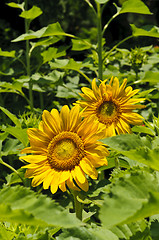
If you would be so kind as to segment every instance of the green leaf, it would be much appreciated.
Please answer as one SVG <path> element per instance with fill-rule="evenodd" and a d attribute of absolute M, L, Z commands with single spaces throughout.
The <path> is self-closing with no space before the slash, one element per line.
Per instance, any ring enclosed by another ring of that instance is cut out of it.
<path fill-rule="evenodd" d="M 103 196 L 104 200 L 103 205 L 100 210 L 100 215 L 99 215 L 103 225 L 108 228 L 120 224 L 127 224 L 132 222 L 136 222 L 137 220 L 141 220 L 145 218 L 159 213 L 158 205 L 159 203 L 159 188 L 158 179 L 155 174 L 151 173 L 150 170 L 144 168 L 140 170 L 141 169 L 134 169 L 123 171 L 113 179 L 113 183 L 109 185 L 110 189 L 110 193 Z"/>
<path fill-rule="evenodd" d="M 124 151 L 134 149 L 138 148 L 136 147 L 144 146 L 143 142 L 142 142 L 140 137 L 138 135 L 132 134 L 121 134 L 123 135 L 119 135 L 112 137 L 106 138 L 102 140 L 101 141 L 106 144 L 113 149 L 119 151 Z"/>
<path fill-rule="evenodd" d="M 142 82 L 148 82 L 153 85 L 158 83 L 159 81 L 159 72 L 157 72 L 147 71 L 145 74 L 144 78 L 141 80 L 139 81 Z"/>
<path fill-rule="evenodd" d="M 13 154 L 18 154 L 19 152 L 19 150 L 23 148 L 22 144 L 20 145 L 19 146 L 19 141 L 18 139 L 8 138 L 5 142 L 3 148 L 1 152 L 1 156 L 7 156 Z"/>
<path fill-rule="evenodd" d="M 14 3 L 16 2 L 11 2 L 6 4 L 9 6 L 15 8 L 20 8 L 23 12 L 24 8 L 25 3 L 24 2 L 20 4 Z"/>
<path fill-rule="evenodd" d="M 139 36 L 143 36 L 152 37 L 159 38 L 159 28 L 155 26 L 149 25 L 147 25 L 141 28 L 137 28 L 134 24 L 130 24 L 132 31 L 132 35 L 135 37 Z"/>
<path fill-rule="evenodd" d="M 0 223 L 0 239 L 7 240 L 9 240 L 14 239 L 15 233 L 11 231 L 7 231 L 9 230 L 5 227 L 4 223 Z"/>
<path fill-rule="evenodd" d="M 14 50 L 9 52 L 7 51 L 2 51 L 1 47 L 0 49 L 0 56 L 11 57 L 11 58 L 15 58 L 15 54 L 16 52 Z"/>
<path fill-rule="evenodd" d="M 43 27 L 43 28 L 39 30 L 34 32 L 35 31 L 31 31 L 28 33 L 20 35 L 19 37 L 13 40 L 12 41 L 12 42 L 16 42 L 25 40 L 29 40 L 39 38 L 51 36 L 66 36 L 73 37 L 75 36 L 65 33 L 58 22 L 56 23 L 51 24 L 46 27 Z"/>
<path fill-rule="evenodd" d="M 133 128 L 132 126 L 132 131 L 135 132 L 141 133 L 148 134 L 152 136 L 155 136 L 155 132 L 151 129 L 144 126 L 134 126 Z"/>
<path fill-rule="evenodd" d="M 94 0 L 97 2 L 101 4 L 107 3 L 109 0 Z"/>
<path fill-rule="evenodd" d="M 0 217 L 1 221 L 5 221 L 30 225 L 39 225 L 44 226 L 48 225 L 52 226 L 70 227 L 78 226 L 82 223 L 72 214 L 71 214 L 65 209 L 60 206 L 52 199 L 48 198 L 44 195 L 40 194 L 37 197 L 37 194 L 29 189 L 21 186 L 14 187 L 6 187 L 0 191 Z"/>
<path fill-rule="evenodd" d="M 17 127 L 10 127 L 12 126 L 5 128 L 4 131 L 10 134 L 16 138 L 22 143 L 23 143 L 24 147 L 26 147 L 28 143 L 28 140 L 27 129 L 22 129 L 16 126 Z"/>
<path fill-rule="evenodd" d="M 42 14 L 42 11 L 39 7 L 33 6 L 30 10 L 24 11 L 19 15 L 21 17 L 27 19 L 32 20 L 36 18 Z"/>
<path fill-rule="evenodd" d="M 152 149 L 152 144 L 149 140 L 148 138 L 141 138 L 138 136 L 134 134 L 127 134 L 123 135 L 120 135 L 104 139 L 102 141 L 114 150 L 118 151 L 118 153 L 122 154 L 125 156 L 126 156 L 131 159 L 146 165 L 158 171 L 159 171 L 159 163 L 158 159 L 159 153 L 159 147 L 156 147 Z"/>
<path fill-rule="evenodd" d="M 21 124 L 18 118 L 8 110 L 5 108 L 0 106 L 0 109 L 12 120 L 17 127 L 21 127 Z"/>
<path fill-rule="evenodd" d="M 148 8 L 142 1 L 138 0 L 128 0 L 123 3 L 120 11 L 119 14 L 131 12 L 132 13 L 147 14 L 152 14 L 149 10 Z"/>
<path fill-rule="evenodd" d="M 74 227 L 75 228 L 65 229 L 64 228 L 63 233 L 58 236 L 57 240 L 87 240 L 85 239 L 94 240 L 118 240 L 118 237 L 113 233 L 110 230 L 98 227 L 91 228 L 81 227 L 80 228 Z"/>
<path fill-rule="evenodd" d="M 146 239 L 144 238 L 151 234 L 150 233 L 148 225 L 145 220 L 141 220 L 141 221 L 134 222 L 129 224 L 124 224 L 116 226 L 110 229 L 114 234 L 118 236 L 119 239 L 126 240 L 137 240 Z"/>
<path fill-rule="evenodd" d="M 80 51 L 92 48 L 92 45 L 87 41 L 83 39 L 72 39 L 72 45 L 73 43 L 72 50 L 75 51 Z"/>

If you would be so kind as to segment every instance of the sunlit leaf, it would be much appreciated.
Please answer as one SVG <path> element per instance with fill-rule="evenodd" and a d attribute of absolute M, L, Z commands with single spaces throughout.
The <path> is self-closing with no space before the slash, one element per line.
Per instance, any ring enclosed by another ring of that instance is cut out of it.
<path fill-rule="evenodd" d="M 14 2 L 7 3 L 8 6 L 15 8 L 21 8 L 19 9 L 24 10 L 24 7 L 25 3 L 23 2 L 20 4 L 18 4 Z"/>
<path fill-rule="evenodd" d="M 133 132 L 144 133 L 144 134 L 148 134 L 152 136 L 155 136 L 155 132 L 151 129 L 144 126 L 134 126 L 132 129 Z"/>
<path fill-rule="evenodd" d="M 135 37 L 139 36 L 143 36 L 152 37 L 159 38 L 159 28 L 157 26 L 147 25 L 141 28 L 136 27 L 134 24 L 130 24 L 132 31 L 132 35 Z"/>
<path fill-rule="evenodd" d="M 15 233 L 12 231 L 8 231 L 8 230 L 3 223 L 0 223 L 0 239 L 6 240 L 13 239 L 14 239 Z"/>
<path fill-rule="evenodd" d="M 140 0 L 129 0 L 125 1 L 122 5 L 122 7 L 119 13 L 119 14 L 131 12 L 132 13 L 147 14 L 151 14 L 151 13 L 146 5 Z"/>
<path fill-rule="evenodd" d="M 38 7 L 37 6 L 33 6 L 30 10 L 24 11 L 19 15 L 21 17 L 27 19 L 32 20 L 36 18 L 42 14 L 42 10 Z"/>
<path fill-rule="evenodd" d="M 43 28 L 39 30 L 34 32 L 35 31 L 30 31 L 29 33 L 23 34 L 16 38 L 17 39 L 12 40 L 12 42 L 16 42 L 25 40 L 29 40 L 39 38 L 51 36 L 66 36 L 73 37 L 75 36 L 65 33 L 58 22 L 56 23 L 51 24 L 46 27 L 43 27 Z"/>
<path fill-rule="evenodd" d="M 15 57 L 15 53 L 16 53 L 14 50 L 9 52 L 7 51 L 2 51 L 1 47 L 0 49 L 0 56 L 2 56 L 14 58 Z"/>
<path fill-rule="evenodd" d="M 101 4 L 107 3 L 109 0 L 94 0 L 97 2 Z"/>
<path fill-rule="evenodd" d="M 10 134 L 16 138 L 21 142 L 23 143 L 24 147 L 26 147 L 28 143 L 28 136 L 26 130 L 27 132 L 27 129 L 23 129 L 16 127 L 18 126 L 14 127 L 10 127 L 12 126 L 5 128 L 5 132 L 9 133 Z"/>
<path fill-rule="evenodd" d="M 60 206 L 53 200 L 41 194 L 39 195 L 27 188 L 20 186 L 14 187 L 6 187 L 0 191 L 0 217 L 1 221 L 5 221 L 17 223 L 24 223 L 28 225 L 36 225 L 47 226 L 45 225 L 66 227 L 68 228 L 82 224 L 74 215 L 70 214 L 68 210 L 65 209 Z"/>

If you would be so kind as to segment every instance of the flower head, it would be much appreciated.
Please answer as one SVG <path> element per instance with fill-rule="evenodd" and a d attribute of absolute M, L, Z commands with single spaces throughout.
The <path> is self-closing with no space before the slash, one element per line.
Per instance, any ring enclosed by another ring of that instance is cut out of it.
<path fill-rule="evenodd" d="M 144 108 L 145 106 L 136 104 L 145 99 L 143 98 L 131 98 L 140 90 L 133 90 L 131 86 L 126 87 L 127 81 L 125 78 L 122 83 L 119 87 L 119 81 L 117 77 L 114 78 L 112 77 L 108 85 L 107 80 L 103 81 L 98 87 L 96 84 L 96 78 L 92 82 L 92 91 L 90 88 L 84 87 L 81 89 L 83 93 L 79 94 L 84 98 L 84 100 L 80 100 L 75 103 L 78 104 L 83 108 L 82 115 L 83 117 L 88 118 L 94 116 L 94 119 L 98 120 L 100 127 L 103 129 L 105 137 L 113 136 L 117 134 L 126 133 L 130 133 L 131 131 L 130 124 L 137 125 L 142 124 L 143 119 L 142 116 L 132 111 L 138 108 Z"/>
<path fill-rule="evenodd" d="M 98 123 L 93 121 L 90 119 L 82 120 L 81 114 L 79 111 L 79 106 L 75 106 L 70 111 L 67 105 L 62 107 L 60 114 L 55 108 L 50 112 L 44 110 L 42 117 L 42 120 L 39 125 L 39 129 L 33 128 L 28 129 L 28 135 L 30 143 L 30 147 L 23 149 L 21 153 L 32 153 L 29 155 L 19 157 L 29 163 L 31 163 L 23 167 L 27 168 L 25 176 L 29 178 L 33 178 L 32 183 L 33 187 L 37 186 L 43 182 L 43 189 L 51 188 L 51 192 L 55 193 L 59 187 L 62 191 L 66 191 L 66 185 L 70 188 L 76 190 L 81 190 L 88 191 L 88 181 L 86 175 L 90 176 L 92 179 L 96 179 L 98 175 L 96 168 L 103 165 L 107 165 L 106 155 L 108 155 L 107 149 L 98 140 L 101 134 L 98 130 Z"/>

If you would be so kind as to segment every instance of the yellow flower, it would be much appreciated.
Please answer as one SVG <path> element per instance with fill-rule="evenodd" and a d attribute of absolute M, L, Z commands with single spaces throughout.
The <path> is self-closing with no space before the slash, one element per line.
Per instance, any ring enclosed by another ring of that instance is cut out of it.
<path fill-rule="evenodd" d="M 143 119 L 142 116 L 132 111 L 138 108 L 144 108 L 144 105 L 134 105 L 137 103 L 145 99 L 143 98 L 130 98 L 135 95 L 139 90 L 133 90 L 131 86 L 126 87 L 127 81 L 125 78 L 122 83 L 119 87 L 119 81 L 117 77 L 113 78 L 113 76 L 108 84 L 105 83 L 108 80 L 102 81 L 98 88 L 96 84 L 96 78 L 92 82 L 92 91 L 90 88 L 84 87 L 81 89 L 83 93 L 79 94 L 84 98 L 84 100 L 80 100 L 75 103 L 78 104 L 83 108 L 82 116 L 86 118 L 94 116 L 94 119 L 98 120 L 100 128 L 102 128 L 104 132 L 105 137 L 113 136 L 117 134 L 127 133 L 131 133 L 130 124 L 137 125 L 142 124 Z"/>
<path fill-rule="evenodd" d="M 52 109 L 51 113 L 46 110 L 43 111 L 42 120 L 39 125 L 39 129 L 33 128 L 28 129 L 28 135 L 30 143 L 30 147 L 23 149 L 21 153 L 32 153 L 29 155 L 19 157 L 29 163 L 31 163 L 23 167 L 27 168 L 25 176 L 29 178 L 33 178 L 32 183 L 33 187 L 37 186 L 43 182 L 43 189 L 48 189 L 50 187 L 53 194 L 57 191 L 59 187 L 62 191 L 66 191 L 66 184 L 70 189 L 88 191 L 88 183 L 86 175 L 90 176 L 93 179 L 97 179 L 98 174 L 95 168 L 103 165 L 107 165 L 106 155 L 108 155 L 107 149 L 97 140 L 101 138 L 101 134 L 98 131 L 98 122 L 94 122 L 91 118 L 86 120 L 82 120 L 81 114 L 79 111 L 79 106 L 75 106 L 70 111 L 67 105 L 62 107 L 60 114 L 56 109 Z"/>

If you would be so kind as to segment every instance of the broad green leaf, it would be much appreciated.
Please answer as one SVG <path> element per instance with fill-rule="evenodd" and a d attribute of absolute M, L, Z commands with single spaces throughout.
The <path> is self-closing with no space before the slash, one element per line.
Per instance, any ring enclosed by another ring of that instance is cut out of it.
<path fill-rule="evenodd" d="M 60 57 L 67 55 L 66 54 L 65 50 L 59 47 L 60 48 L 55 48 L 51 47 L 49 48 L 43 52 L 41 54 L 43 58 L 43 63 L 45 63 L 52 60 L 53 59 Z"/>
<path fill-rule="evenodd" d="M 24 2 L 20 4 L 14 3 L 16 2 L 11 2 L 6 4 L 9 6 L 15 8 L 20 8 L 23 12 L 24 8 L 25 3 Z"/>
<path fill-rule="evenodd" d="M 5 128 L 4 131 L 10 134 L 16 138 L 22 143 L 23 143 L 24 147 L 26 147 L 28 143 L 28 140 L 27 129 L 22 129 L 16 126 L 17 127 L 13 127 L 12 126 Z"/>
<path fill-rule="evenodd" d="M 159 163 L 158 159 L 159 155 L 159 147 L 152 149 L 147 148 L 149 147 L 140 147 L 138 148 L 133 150 L 120 152 L 124 155 L 133 160 L 137 161 L 146 165 L 153 169 L 157 170 L 158 172 L 159 170 Z"/>
<path fill-rule="evenodd" d="M 104 202 L 100 210 L 100 214 L 99 216 L 101 220 L 103 225 L 108 228 L 115 226 L 119 224 L 127 224 L 132 222 L 136 222 L 137 220 L 141 220 L 145 218 L 159 213 L 159 207 L 158 209 L 159 199 L 159 184 L 158 179 L 155 174 L 151 173 L 151 171 L 144 169 L 146 168 L 141 169 L 134 169 L 123 171 L 114 177 L 112 184 L 109 185 L 110 189 L 109 194 L 103 194 Z"/>
<path fill-rule="evenodd" d="M 134 134 L 126 134 L 124 135 L 119 135 L 117 136 L 104 139 L 102 141 L 114 150 L 115 150 L 127 157 L 131 159 L 146 165 L 158 171 L 159 171 L 159 163 L 158 159 L 159 153 L 159 147 L 156 147 L 152 149 L 152 142 L 147 138 L 141 138 L 138 136 Z"/>
<path fill-rule="evenodd" d="M 15 53 L 16 53 L 14 50 L 9 52 L 7 51 L 2 51 L 1 47 L 0 49 L 0 56 L 2 56 L 14 58 L 15 57 Z"/>
<path fill-rule="evenodd" d="M 16 42 L 25 40 L 29 40 L 38 38 L 55 36 L 66 36 L 73 37 L 75 36 L 65 33 L 58 22 L 56 23 L 51 24 L 46 27 L 43 27 L 43 28 L 39 30 L 34 32 L 35 31 L 30 31 L 29 33 L 23 34 L 16 38 L 17 39 L 12 40 L 12 42 Z"/>
<path fill-rule="evenodd" d="M 16 126 L 20 128 L 21 126 L 21 124 L 18 118 L 8 110 L 5 108 L 0 106 L 0 110 L 1 110 L 13 121 Z"/>
<path fill-rule="evenodd" d="M 3 188 L 0 192 L 0 217 L 1 221 L 5 221 L 30 225 L 36 225 L 47 226 L 45 225 L 66 227 L 68 228 L 81 225 L 82 224 L 74 215 L 69 213 L 69 211 L 63 208 L 59 205 L 53 200 L 41 194 L 37 195 L 34 191 L 32 191 L 28 188 L 20 186 L 14 187 L 7 187 Z"/>
<path fill-rule="evenodd" d="M 134 134 L 121 134 L 123 135 L 118 135 L 116 136 L 103 139 L 102 142 L 106 144 L 113 149 L 119 151 L 124 151 L 128 150 L 135 149 L 138 147 L 140 147 L 144 146 L 143 142 L 142 142 L 140 137 Z"/>
<path fill-rule="evenodd" d="M 159 81 L 159 72 L 157 72 L 148 71 L 144 73 L 146 74 L 145 75 L 144 78 L 139 81 L 141 82 L 148 82 L 153 85 L 158 83 Z"/>
<path fill-rule="evenodd" d="M 124 224 L 116 226 L 110 229 L 114 234 L 118 236 L 119 239 L 126 240 L 137 240 L 146 239 L 143 237 L 146 237 L 150 235 L 150 233 L 148 225 L 145 220 L 141 220 L 141 221 L 134 222 L 129 224 Z"/>
<path fill-rule="evenodd" d="M 82 66 L 82 62 L 77 62 L 73 59 L 67 60 L 58 60 L 56 59 L 55 61 L 50 63 L 51 68 L 55 69 L 56 68 L 61 68 L 67 70 L 67 69 L 70 70 L 78 71 L 80 70 Z"/>
<path fill-rule="evenodd" d="M 73 227 L 75 228 L 65 229 L 63 230 L 62 234 L 60 234 L 57 238 L 57 240 L 87 240 L 85 239 L 94 240 L 118 240 L 118 237 L 113 233 L 110 230 L 98 227 L 90 228 L 89 226 L 88 228 L 84 227 Z"/>
<path fill-rule="evenodd" d="M 132 13 L 147 14 L 151 14 L 151 13 L 146 5 L 140 0 L 128 0 L 123 3 L 120 11 L 119 14 L 131 12 Z"/>
<path fill-rule="evenodd" d="M 27 19 L 32 20 L 36 18 L 42 14 L 42 10 L 38 7 L 37 6 L 33 6 L 30 10 L 24 11 L 19 15 L 21 17 Z"/>
<path fill-rule="evenodd" d="M 132 31 L 132 35 L 135 37 L 139 36 L 143 36 L 152 37 L 159 38 L 159 28 L 156 26 L 148 25 L 141 28 L 137 28 L 134 24 L 130 24 Z"/>
<path fill-rule="evenodd" d="M 88 49 L 90 49 L 92 46 L 89 42 L 83 39 L 72 39 L 72 45 L 73 43 L 72 50 L 75 51 L 80 51 Z"/>

